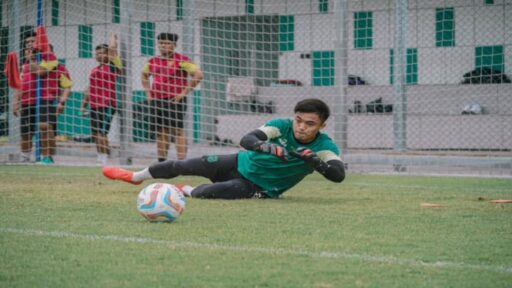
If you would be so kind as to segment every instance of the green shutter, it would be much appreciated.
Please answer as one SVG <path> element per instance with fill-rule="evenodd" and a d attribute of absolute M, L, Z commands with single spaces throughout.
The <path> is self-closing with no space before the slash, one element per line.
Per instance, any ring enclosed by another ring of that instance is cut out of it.
<path fill-rule="evenodd" d="M 279 16 L 279 50 L 282 51 L 293 51 L 294 49 L 294 16 Z"/>
<path fill-rule="evenodd" d="M 155 24 L 152 22 L 141 22 L 140 25 L 140 33 L 141 55 L 143 56 L 153 56 L 154 54 Z"/>
<path fill-rule="evenodd" d="M 418 69 L 417 52 L 417 48 L 408 48 L 406 54 L 406 74 L 405 76 L 406 80 L 406 84 L 417 84 L 418 80 Z M 390 84 L 394 84 L 394 50 L 390 48 Z"/>
<path fill-rule="evenodd" d="M 487 5 L 493 5 L 494 4 L 494 0 L 485 0 L 484 4 L 485 3 Z"/>
<path fill-rule="evenodd" d="M 497 46 L 483 46 L 475 48 L 475 68 L 490 68 L 496 71 L 505 72 L 504 53 L 503 46 L 499 45 Z"/>
<path fill-rule="evenodd" d="M 51 20 L 52 26 L 58 26 L 59 24 L 59 1 L 57 0 L 52 0 L 51 3 Z"/>
<path fill-rule="evenodd" d="M 335 68 L 334 51 L 314 51 L 312 54 L 312 86 L 334 86 L 335 77 Z"/>
<path fill-rule="evenodd" d="M 249 15 L 254 15 L 254 0 L 246 0 L 245 2 L 245 6 L 246 14 Z"/>
<path fill-rule="evenodd" d="M 177 20 L 182 20 L 183 18 L 183 0 L 176 0 L 176 6 L 177 8 L 176 12 L 177 14 L 176 13 Z"/>
<path fill-rule="evenodd" d="M 82 58 L 91 58 L 92 56 L 92 35 L 93 31 L 91 26 L 83 25 L 79 25 L 78 41 L 79 47 L 79 57 Z"/>
<path fill-rule="evenodd" d="M 417 49 L 415 48 L 408 48 L 407 51 L 406 56 L 407 60 L 406 73 L 406 83 L 409 84 L 417 84 L 418 80 L 418 66 L 417 53 Z"/>
<path fill-rule="evenodd" d="M 197 90 L 196 90 L 192 92 L 193 98 L 193 141 L 194 143 L 198 143 L 200 142 L 201 130 L 201 91 Z"/>
<path fill-rule="evenodd" d="M 322 13 L 328 13 L 329 9 L 329 4 L 328 0 L 319 0 L 319 12 Z"/>
<path fill-rule="evenodd" d="M 389 59 L 390 59 L 389 63 L 390 67 L 389 72 L 389 82 L 391 85 L 394 84 L 394 51 L 395 50 L 391 49 L 389 51 Z"/>
<path fill-rule="evenodd" d="M 112 6 L 113 4 L 112 13 L 112 23 L 120 23 L 120 0 L 112 0 Z"/>
<path fill-rule="evenodd" d="M 373 45 L 373 15 L 371 11 L 362 11 L 358 12 L 354 12 L 354 49 L 371 49 Z"/>
<path fill-rule="evenodd" d="M 436 32 L 436 47 L 450 47 L 455 46 L 455 31 L 454 8 L 436 8 L 436 20 L 435 24 Z"/>
<path fill-rule="evenodd" d="M 77 135 L 82 136 L 91 135 L 90 126 L 90 122 L 89 118 L 84 116 L 80 115 L 80 108 L 83 97 L 83 93 L 77 92 L 71 92 L 67 100 L 64 111 L 63 113 L 59 114 L 57 124 L 57 130 L 59 135 L 65 135 L 72 136 Z"/>

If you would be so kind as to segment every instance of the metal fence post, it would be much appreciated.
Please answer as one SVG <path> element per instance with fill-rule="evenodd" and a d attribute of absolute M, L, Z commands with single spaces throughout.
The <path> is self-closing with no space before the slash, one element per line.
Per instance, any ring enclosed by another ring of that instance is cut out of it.
<path fill-rule="evenodd" d="M 347 47 L 348 43 L 347 26 L 346 22 L 347 20 L 348 2 L 345 0 L 338 0 L 335 4 L 336 41 L 335 44 L 335 87 L 339 89 L 339 94 L 335 97 L 333 113 L 334 117 L 334 137 L 335 141 L 341 148 L 343 152 L 346 151 L 348 145 L 347 140 L 347 129 L 348 125 L 347 106 L 347 87 L 348 83 L 347 73 L 348 51 Z"/>
<path fill-rule="evenodd" d="M 21 51 L 19 46 L 20 40 L 20 27 L 19 23 L 20 7 L 20 1 L 10 0 L 8 7 L 9 22 L 8 51 Z M 8 112 L 9 142 L 11 144 L 15 144 L 19 143 L 20 139 L 19 118 L 15 117 L 12 112 L 15 94 L 14 89 L 9 89 L 9 107 Z M 23 53 L 17 53 L 22 59 Z"/>
<path fill-rule="evenodd" d="M 407 51 L 406 46 L 406 33 L 408 26 L 408 0 L 397 0 L 395 3 L 395 28 L 394 51 L 394 88 L 394 98 L 393 121 L 394 150 L 398 151 L 402 151 L 406 150 L 406 100 L 406 89 L 405 85 L 406 75 Z"/>
<path fill-rule="evenodd" d="M 188 0 L 183 2 L 183 53 L 192 59 L 193 63 L 198 63 L 195 48 L 195 25 L 194 21 L 195 1 L 193 0 Z M 199 132 L 195 130 L 193 118 L 195 117 L 200 117 L 200 113 L 194 113 L 200 110 L 200 101 L 199 97 L 196 93 L 192 92 L 184 99 L 188 102 L 187 103 L 188 110 L 186 114 L 187 123 L 193 123 L 188 127 L 185 128 L 189 131 L 194 131 L 193 134 Z M 189 138 L 190 134 L 187 133 L 187 138 Z M 191 135 L 198 139 L 198 136 Z M 194 142 L 198 141 L 197 139 Z"/>
<path fill-rule="evenodd" d="M 122 109 L 119 109 L 120 121 L 120 164 L 125 165 L 132 165 L 132 154 L 130 150 L 130 142 L 131 144 L 133 122 L 132 115 L 132 78 L 133 80 L 132 73 L 132 23 L 131 18 L 132 4 L 132 0 L 125 0 L 120 2 L 120 21 L 121 25 L 120 46 L 120 53 L 124 66 L 123 72 L 119 78 L 120 84 L 121 103 L 123 103 Z"/>

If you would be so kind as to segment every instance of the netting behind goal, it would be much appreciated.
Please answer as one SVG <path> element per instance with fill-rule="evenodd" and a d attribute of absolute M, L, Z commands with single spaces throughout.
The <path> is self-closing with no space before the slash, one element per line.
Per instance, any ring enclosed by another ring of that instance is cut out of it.
<path fill-rule="evenodd" d="M 259 0 L 162 0 L 140 1 L 116 0 L 43 0 L 39 17 L 37 1 L 9 1 L 0 3 L 1 45 L 0 65 L 3 72 L 8 51 L 17 52 L 20 71 L 25 53 L 24 34 L 36 29 L 38 17 L 42 21 L 58 62 L 68 70 L 72 85 L 64 109 L 57 118 L 54 159 L 57 164 L 72 165 L 131 164 L 141 166 L 156 162 L 162 156 L 156 146 L 166 136 L 170 144 L 166 159 L 179 158 L 176 145 L 185 149 L 187 158 L 208 154 L 237 152 L 241 137 L 274 117 L 291 117 L 297 100 L 314 97 L 327 101 L 333 112 L 325 130 L 342 147 L 344 160 L 352 171 L 466 172 L 512 175 L 512 89 L 509 73 L 512 56 L 512 3 L 508 1 L 479 1 L 295 0 L 281 1 Z M 191 82 L 194 69 L 187 63 L 193 63 L 202 71 L 203 79 L 187 96 L 183 130 L 186 142 L 186 150 L 177 129 L 169 129 L 170 135 L 155 126 L 156 113 L 143 83 L 146 76 L 153 93 L 160 88 L 160 98 L 173 97 L 181 91 L 176 76 Z M 1 73 L 0 110 L 1 162 L 20 162 L 24 127 L 19 115 L 14 117 L 15 90 L 8 87 L 5 75 Z M 112 34 L 117 35 L 117 52 L 122 64 L 121 68 L 111 64 L 104 73 L 114 73 L 113 79 L 93 72 L 101 68 L 96 58 L 97 46 L 110 43 Z M 162 53 L 157 37 L 162 33 L 178 34 L 176 52 L 186 58 L 158 61 L 153 68 L 148 68 L 148 62 Z M 38 145 L 32 137 L 31 162 L 49 145 Z M 44 88 L 31 83 L 25 95 L 45 94 Z M 94 97 L 110 97 L 109 101 L 91 104 Z M 107 111 L 97 121 L 97 108 L 103 105 Z M 106 128 L 109 150 L 101 149 L 107 142 L 100 137 Z M 90 100 L 85 109 L 80 109 L 87 90 Z M 109 153 L 108 160 L 100 160 L 98 154 Z M 108 109 L 114 101 L 117 105 L 113 115 Z M 62 84 L 57 72 L 56 85 Z M 61 85 L 57 99 L 65 88 Z M 22 81 L 36 81 L 30 77 Z"/>

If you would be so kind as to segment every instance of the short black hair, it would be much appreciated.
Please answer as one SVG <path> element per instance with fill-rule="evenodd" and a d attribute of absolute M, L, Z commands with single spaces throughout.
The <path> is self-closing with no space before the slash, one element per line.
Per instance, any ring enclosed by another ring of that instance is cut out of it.
<path fill-rule="evenodd" d="M 168 40 L 173 42 L 177 42 L 179 37 L 178 36 L 177 34 L 171 33 L 160 33 L 157 38 L 157 40 Z"/>
<path fill-rule="evenodd" d="M 35 31 L 31 30 L 24 32 L 23 35 L 23 41 L 22 46 L 23 44 L 23 49 L 27 48 L 26 47 L 26 42 L 25 42 L 27 38 L 36 37 L 37 35 Z"/>
<path fill-rule="evenodd" d="M 295 107 L 294 110 L 295 113 L 301 112 L 302 113 L 316 113 L 322 121 L 323 122 L 324 122 L 329 118 L 330 114 L 330 110 L 327 104 L 321 100 L 320 99 L 312 98 L 308 98 L 310 99 L 305 99 L 298 102 Z"/>
<path fill-rule="evenodd" d="M 23 36 L 23 40 L 24 40 L 30 37 L 36 37 L 37 35 L 35 31 L 31 30 L 24 32 Z"/>
<path fill-rule="evenodd" d="M 103 49 L 107 49 L 109 48 L 107 44 L 100 44 L 96 46 L 95 49 L 96 50 Z"/>

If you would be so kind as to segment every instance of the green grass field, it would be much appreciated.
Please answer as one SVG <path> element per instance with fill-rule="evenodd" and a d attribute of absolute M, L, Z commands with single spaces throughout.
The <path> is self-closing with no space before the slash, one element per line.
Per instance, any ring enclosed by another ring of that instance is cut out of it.
<path fill-rule="evenodd" d="M 170 224 L 150 223 L 138 214 L 135 205 L 137 193 L 143 187 L 103 179 L 99 168 L 42 167 L 28 166 L 0 166 L 0 287 L 512 287 L 512 204 L 490 204 L 489 199 L 512 199 L 512 179 L 496 179 L 404 176 L 349 175 L 343 184 L 330 183 L 318 175 L 312 175 L 278 200 L 261 200 L 255 199 L 231 201 L 188 199 L 186 211 L 178 221 Z M 182 177 L 175 181 L 196 184 L 205 182 L 202 178 Z M 443 204 L 442 208 L 428 209 L 419 207 L 422 202 Z"/>

